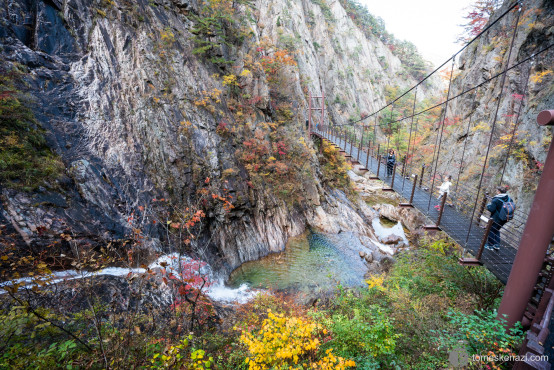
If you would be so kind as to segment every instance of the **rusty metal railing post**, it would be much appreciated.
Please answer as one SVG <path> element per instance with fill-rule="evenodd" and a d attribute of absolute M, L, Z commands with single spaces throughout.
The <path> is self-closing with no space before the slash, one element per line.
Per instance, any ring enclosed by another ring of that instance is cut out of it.
<path fill-rule="evenodd" d="M 381 155 L 378 155 L 377 158 L 378 165 L 377 168 L 377 172 L 376 176 L 379 177 L 380 168 L 381 160 Z"/>
<path fill-rule="evenodd" d="M 309 93 L 309 97 L 308 101 L 309 105 L 308 112 L 308 133 L 312 132 L 311 131 L 311 125 L 312 107 L 312 96 L 310 91 Z"/>
<path fill-rule="evenodd" d="M 366 153 L 366 161 L 365 168 L 369 170 L 369 162 L 368 164 L 370 155 L 369 152 L 369 147 Z"/>
<path fill-rule="evenodd" d="M 493 222 L 494 222 L 492 218 L 489 218 L 485 231 L 483 238 L 480 245 L 476 259 L 479 260 L 481 260 L 482 255 L 484 247 L 488 238 Z"/>
<path fill-rule="evenodd" d="M 486 192 L 483 197 L 483 199 L 480 206 L 479 211 L 476 216 L 476 220 L 478 221 L 483 214 L 486 206 L 489 194 L 490 193 Z"/>
<path fill-rule="evenodd" d="M 416 173 L 414 180 L 411 193 L 409 204 L 413 204 L 413 199 L 417 182 L 418 178 L 418 175 Z"/>
<path fill-rule="evenodd" d="M 442 197 L 441 203 L 440 205 L 439 214 L 437 219 L 436 226 L 439 227 L 442 217 L 444 209 L 445 203 L 446 203 L 447 193 L 445 192 Z"/>
<path fill-rule="evenodd" d="M 422 167 L 421 171 L 420 180 L 419 186 L 421 189 L 422 185 L 423 179 L 425 168 L 425 164 L 423 164 Z"/>
<path fill-rule="evenodd" d="M 400 171 L 401 177 L 404 177 L 404 163 L 402 162 L 401 170 Z"/>
<path fill-rule="evenodd" d="M 418 175 L 411 175 L 414 177 L 412 187 L 410 198 L 408 203 L 400 203 L 399 206 L 405 208 L 409 207 L 410 208 L 414 208 L 413 201 L 414 196 L 415 192 L 415 189 L 417 185 Z"/>
<path fill-rule="evenodd" d="M 551 193 L 554 182 L 554 146 L 551 142 L 546 159 L 543 166 L 543 170 L 523 233 L 507 283 L 498 312 L 499 318 L 507 314 L 507 326 L 511 327 L 518 321 L 522 319 L 528 302 L 532 294 L 548 248 L 552 239 L 554 228 L 554 198 Z M 540 126 L 554 126 L 554 110 L 540 112 L 536 120 Z"/>
<path fill-rule="evenodd" d="M 362 132 L 360 141 L 358 149 L 357 161 L 359 162 L 360 158 L 360 153 L 362 149 L 363 145 L 364 128 L 362 125 Z"/>

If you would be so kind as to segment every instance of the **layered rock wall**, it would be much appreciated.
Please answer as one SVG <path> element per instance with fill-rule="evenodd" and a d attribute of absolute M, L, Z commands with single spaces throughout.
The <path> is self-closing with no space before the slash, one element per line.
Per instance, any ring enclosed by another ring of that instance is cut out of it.
<path fill-rule="evenodd" d="M 65 165 L 65 172 L 53 182 L 37 184 L 31 192 L 7 186 L 2 187 L 2 215 L 29 245 L 40 248 L 58 239 L 63 232 L 74 249 L 94 248 L 112 241 L 127 239 L 134 229 L 131 220 L 141 219 L 141 232 L 148 238 L 148 249 L 163 249 L 164 229 L 150 221 L 142 210 L 155 199 L 163 198 L 183 207 L 193 200 L 207 178 L 232 196 L 234 208 L 227 214 L 219 207 L 209 211 L 201 238 L 207 246 L 201 252 L 224 271 L 229 271 L 244 262 L 283 249 L 289 236 L 301 233 L 309 222 L 336 231 L 349 226 L 363 229 L 363 216 L 352 203 L 331 194 L 321 182 L 315 151 L 307 159 L 313 170 L 302 185 L 305 195 L 303 203 L 290 205 L 263 187 L 254 189 L 249 184 L 249 175 L 237 154 L 240 143 L 225 136 L 217 127 L 229 114 L 231 95 L 217 74 L 229 74 L 232 68 L 244 68 L 250 56 L 262 43 L 268 56 L 275 50 L 289 50 L 298 65 L 283 72 L 292 114 L 287 130 L 292 136 L 306 137 L 307 148 L 313 150 L 304 130 L 308 92 L 326 94 L 330 120 L 339 123 L 373 110 L 384 103 L 384 88 L 402 68 L 399 60 L 379 40 L 366 40 L 337 1 L 313 3 L 308 0 L 260 0 L 256 4 L 233 6 L 241 21 L 236 44 L 220 43 L 215 56 L 227 59 L 231 64 L 214 63 L 195 51 L 195 28 L 202 19 L 202 3 L 182 0 L 21 0 L 2 0 L 0 34 L 2 70 L 22 70 L 21 90 L 32 97 L 32 107 L 39 125 L 46 130 L 46 139 Z M 240 76 L 240 94 L 257 97 L 248 127 L 252 136 L 261 123 L 276 120 L 272 87 L 264 73 Z M 224 171 L 239 168 L 233 178 L 225 178 Z M 203 100 L 213 104 L 207 107 Z"/>

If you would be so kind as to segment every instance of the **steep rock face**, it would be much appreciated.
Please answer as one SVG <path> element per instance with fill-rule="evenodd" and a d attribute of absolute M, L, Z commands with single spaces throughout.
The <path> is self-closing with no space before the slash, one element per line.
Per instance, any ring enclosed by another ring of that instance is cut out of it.
<path fill-rule="evenodd" d="M 195 198 L 198 191 L 209 181 L 232 196 L 234 208 L 227 214 L 220 205 L 209 210 L 201 239 L 205 247 L 194 251 L 227 272 L 244 262 L 282 249 L 288 237 L 303 232 L 307 221 L 318 227 L 322 222 L 314 221 L 314 212 L 325 218 L 337 206 L 341 211 L 327 220 L 329 231 L 347 228 L 369 234 L 371 229 L 363 226 L 364 214 L 343 199 L 327 192 L 319 180 L 316 157 L 313 151 L 307 159 L 314 169 L 303 185 L 305 196 L 302 204 L 288 205 L 263 187 L 253 188 L 249 183 L 249 174 L 237 154 L 240 144 L 217 129 L 228 115 L 233 97 L 214 73 L 228 73 L 230 67 L 195 56 L 194 27 L 201 15 L 201 5 L 195 1 L 175 0 L 132 1 L 118 0 L 20 1 L 2 0 L 0 32 L 2 69 L 23 69 L 21 89 L 33 96 L 36 119 L 46 131 L 46 140 L 65 163 L 66 171 L 55 183 L 41 184 L 35 192 L 2 188 L 3 214 L 27 244 L 38 247 L 57 241 L 61 233 L 71 234 L 70 245 L 74 250 L 128 238 L 139 225 L 149 248 L 163 249 L 163 228 L 151 222 L 153 216 L 145 211 L 155 198 L 163 198 L 183 208 Z M 238 68 L 244 68 L 248 55 L 268 38 L 275 49 L 296 45 L 295 56 L 298 67 L 283 72 L 292 114 L 289 131 L 299 137 L 306 135 L 303 129 L 307 104 L 306 92 L 320 93 L 323 89 L 331 99 L 348 103 L 330 110 L 332 120 L 340 122 L 383 104 L 383 89 L 401 64 L 377 39 L 369 42 L 353 24 L 337 1 L 321 7 L 306 0 L 288 1 L 261 0 L 254 9 L 243 5 L 236 11 L 243 15 L 242 26 L 247 39 L 230 46 L 221 42 L 215 56 L 228 58 Z M 247 126 L 252 137 L 262 123 L 276 120 L 271 87 L 263 72 L 241 75 L 239 79 L 241 92 L 257 98 Z M 239 168 L 235 176 L 227 177 L 226 171 Z M 379 74 L 372 83 L 369 74 Z"/>
<path fill-rule="evenodd" d="M 517 199 L 518 212 L 526 216 L 529 211 L 548 148 L 552 140 L 552 129 L 536 124 L 536 116 L 541 110 L 552 109 L 554 102 L 553 78 L 554 48 L 542 51 L 551 44 L 554 27 L 554 9 L 551 1 L 533 0 L 523 4 L 511 54 L 509 68 L 523 62 L 506 73 L 505 85 L 501 88 L 502 76 L 485 82 L 506 69 L 510 45 L 518 10 L 513 10 L 488 32 L 459 56 L 454 67 L 454 77 L 450 96 L 454 96 L 472 87 L 482 84 L 479 88 L 449 103 L 447 117 L 456 124 L 445 127 L 437 174 L 452 174 L 455 181 L 460 174 L 460 183 L 466 189 L 476 191 L 490 140 L 492 140 L 487 167 L 484 173 L 482 188 L 494 195 L 494 188 L 502 182 L 510 187 L 510 194 Z M 506 1 L 504 5 L 493 15 L 492 20 L 506 11 L 513 3 Z M 523 224 L 515 220 L 509 224 L 521 229 Z M 498 106 L 494 133 L 491 139 L 490 135 Z M 522 62 L 536 52 L 536 57 Z M 436 140 L 436 130 L 429 139 Z M 510 142 L 515 131 L 514 141 Z"/>

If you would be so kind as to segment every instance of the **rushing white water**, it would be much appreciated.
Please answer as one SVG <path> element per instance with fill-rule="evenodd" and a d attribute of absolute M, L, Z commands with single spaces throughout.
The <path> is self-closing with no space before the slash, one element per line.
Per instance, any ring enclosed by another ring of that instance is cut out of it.
<path fill-rule="evenodd" d="M 246 303 L 252 299 L 258 294 L 260 293 L 260 290 L 254 290 L 250 288 L 247 284 L 242 284 L 237 288 L 231 288 L 225 285 L 222 280 L 219 280 L 211 286 L 208 290 L 206 294 L 213 300 L 218 302 L 230 304 L 231 303 L 237 303 L 242 304 Z"/>
<path fill-rule="evenodd" d="M 375 217 L 372 221 L 372 226 L 377 237 L 383 240 L 392 235 L 395 235 L 401 237 L 403 242 L 408 246 L 409 242 L 405 234 L 404 230 L 400 221 L 395 225 L 391 227 L 387 227 L 383 226 L 379 217 Z"/>
<path fill-rule="evenodd" d="M 141 268 L 107 267 L 103 269 L 95 271 L 79 271 L 73 270 L 55 271 L 50 274 L 43 276 L 26 277 L 0 282 L 0 288 L 22 283 L 26 288 L 32 288 L 33 285 L 37 285 L 38 280 L 42 280 L 46 284 L 54 284 L 65 281 L 90 277 L 107 275 L 112 276 L 127 276 L 130 274 L 144 274 L 148 269 Z M 226 287 L 222 279 L 216 279 L 211 268 L 208 264 L 200 263 L 194 273 L 206 276 L 209 281 L 215 281 L 206 288 L 206 293 L 212 300 L 227 304 L 238 303 L 242 304 L 247 302 L 257 295 L 260 290 L 252 290 L 245 284 L 235 289 Z M 167 273 L 179 274 L 182 265 L 192 261 L 190 257 L 176 253 L 161 256 L 147 267 L 151 270 L 161 273 L 163 270 Z M 0 289 L 0 294 L 5 294 L 6 290 Z"/>

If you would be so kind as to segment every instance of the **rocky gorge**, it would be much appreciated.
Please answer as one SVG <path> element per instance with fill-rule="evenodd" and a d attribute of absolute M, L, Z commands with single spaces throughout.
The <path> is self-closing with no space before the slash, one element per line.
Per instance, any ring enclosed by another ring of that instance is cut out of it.
<path fill-rule="evenodd" d="M 404 200 L 334 144 L 310 134 L 308 123 L 331 126 L 355 147 L 397 149 L 397 181 L 409 179 L 434 160 L 419 187 L 431 208 L 436 182 L 447 174 L 457 175 L 454 195 L 447 205 L 459 211 L 499 183 L 507 183 L 522 215 L 528 211 L 552 130 L 533 126 L 535 112 L 552 104 L 552 3 L 546 0 L 532 0 L 498 6 L 490 18 L 511 9 L 487 34 L 460 53 L 437 76 L 425 77 L 432 68 L 409 42 L 396 40 L 364 6 L 353 0 L 0 0 L 0 333 L 0 368 L 303 368 L 448 368 L 451 350 L 466 342 L 468 354 L 516 354 L 524 334 L 520 329 L 508 334 L 495 313 L 504 285 L 484 266 L 464 267 L 458 261 L 467 251 L 444 234 L 424 233 L 421 226 L 429 222 L 418 210 L 399 206 Z M 414 136 L 408 119 L 395 119 L 438 104 L 415 121 Z M 480 88 L 446 103 L 437 103 L 478 83 Z M 416 90 L 398 101 L 394 98 L 421 81 Z M 522 217 L 503 229 L 523 227 Z M 477 368 L 492 364 L 475 362 Z"/>
<path fill-rule="evenodd" d="M 220 196 L 232 198 L 232 208 L 227 212 L 221 204 L 202 205 L 207 217 L 188 251 L 211 262 L 218 269 L 228 273 L 242 263 L 283 249 L 288 237 L 302 233 L 308 225 L 330 233 L 346 229 L 369 234 L 367 210 L 328 188 L 304 128 L 308 93 L 324 93 L 342 104 L 329 105 L 330 119 L 338 123 L 384 103 L 384 89 L 396 73 L 404 70 L 402 64 L 378 38 L 368 39 L 349 18 L 339 2 L 317 4 L 312 2 L 206 3 L 179 1 L 5 1 L 1 9 L 2 69 L 8 78 L 3 84 L 19 99 L 32 108 L 31 124 L 39 128 L 56 162 L 54 174 L 31 180 L 5 177 L 2 186 L 2 209 L 3 237 L 11 236 L 9 243 L 39 249 L 57 242 L 65 255 L 131 239 L 138 228 L 143 239 L 135 245 L 142 255 L 171 250 L 160 223 L 154 224 L 162 212 L 172 212 L 194 205 L 207 179 Z M 249 138 L 257 137 L 275 156 L 302 156 L 302 164 L 283 158 L 284 172 L 296 182 L 286 196 L 276 197 L 272 186 L 251 169 L 259 164 L 245 158 Z M 223 32 L 201 31 L 201 25 L 214 19 L 222 22 Z M 167 206 L 154 208 L 156 199 L 165 199 Z M 267 122 L 275 122 L 281 127 L 267 130 Z M 278 52 L 293 54 L 294 60 L 279 56 Z M 279 141 L 289 146 L 277 154 Z M 207 53 L 197 50 L 210 43 Z M 287 200 L 301 194 L 294 203 Z M 269 62 L 280 65 L 268 69 Z"/>

